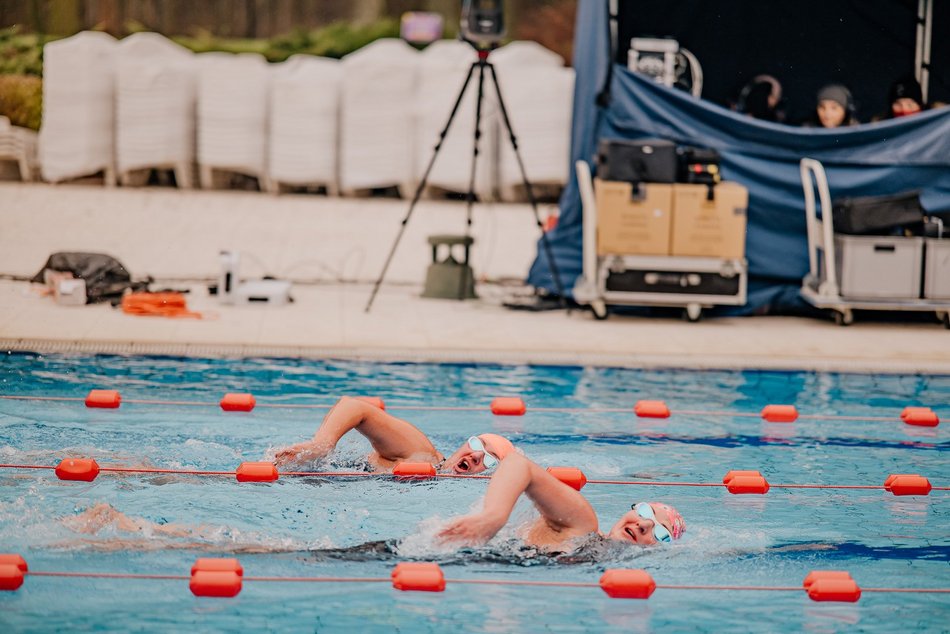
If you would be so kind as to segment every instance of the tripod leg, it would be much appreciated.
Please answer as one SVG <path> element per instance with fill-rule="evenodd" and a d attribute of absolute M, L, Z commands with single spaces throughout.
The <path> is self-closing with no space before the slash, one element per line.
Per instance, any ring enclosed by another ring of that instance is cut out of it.
<path fill-rule="evenodd" d="M 458 110 L 476 67 L 480 62 L 473 62 L 469 69 L 468 73 L 444 127 L 440 133 L 438 141 L 422 178 L 415 191 L 406 214 L 401 223 L 399 230 L 379 276 L 375 283 L 364 312 L 369 312 L 407 225 L 416 205 L 420 199 L 436 159 Z"/>
<path fill-rule="evenodd" d="M 491 72 L 491 76 L 495 89 L 502 118 L 508 134 L 510 142 L 514 151 L 529 201 L 534 213 L 536 224 L 541 233 L 542 248 L 548 262 L 559 298 L 561 306 L 569 309 L 567 305 L 564 291 L 557 266 L 551 250 L 550 243 L 546 235 L 532 187 L 528 179 L 524 165 L 518 146 L 517 139 L 514 133 L 502 96 L 497 74 L 493 64 L 489 62 L 485 63 Z"/>
<path fill-rule="evenodd" d="M 474 135 L 472 164 L 471 165 L 469 186 L 466 198 L 466 218 L 465 237 L 470 238 L 472 223 L 473 205 L 476 197 L 475 188 L 476 169 L 479 155 L 479 144 L 481 133 L 480 127 L 481 123 L 481 114 L 484 92 L 484 61 L 480 59 L 478 63 L 479 70 L 476 105 Z M 466 298 L 469 291 L 468 272 L 470 270 L 467 266 L 459 267 L 458 299 L 462 300 Z"/>

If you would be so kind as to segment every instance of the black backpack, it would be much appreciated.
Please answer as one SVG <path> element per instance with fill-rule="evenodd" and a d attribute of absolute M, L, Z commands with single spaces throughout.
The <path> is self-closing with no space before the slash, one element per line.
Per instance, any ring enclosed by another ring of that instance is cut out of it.
<path fill-rule="evenodd" d="M 74 277 L 85 280 L 87 303 L 98 303 L 106 301 L 119 302 L 126 289 L 144 290 L 149 282 L 133 282 L 128 271 L 118 260 L 105 254 L 61 252 L 52 254 L 42 268 L 30 281 L 37 283 L 44 283 L 44 271 L 49 270 L 72 273 Z"/>

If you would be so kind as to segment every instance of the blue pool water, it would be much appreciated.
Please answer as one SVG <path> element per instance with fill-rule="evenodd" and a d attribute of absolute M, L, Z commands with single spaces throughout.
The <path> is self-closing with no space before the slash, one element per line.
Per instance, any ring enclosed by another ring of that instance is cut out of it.
<path fill-rule="evenodd" d="M 613 548 L 591 563 L 557 564 L 519 552 L 511 527 L 483 549 L 446 549 L 431 540 L 441 521 L 477 508 L 485 481 L 441 480 L 409 484 L 383 479 L 283 479 L 273 484 L 240 484 L 229 478 L 103 474 L 93 483 L 59 482 L 50 471 L 0 469 L 0 552 L 21 552 L 34 570 L 188 574 L 195 557 L 237 552 L 248 576 L 386 577 L 399 560 L 437 561 L 450 578 L 596 582 L 607 567 L 646 568 L 660 584 L 797 586 L 812 569 L 847 569 L 862 587 L 950 587 L 950 496 L 942 490 L 925 497 L 897 497 L 879 490 L 806 490 L 773 488 L 768 495 L 733 496 L 721 488 L 589 485 L 584 490 L 606 529 L 636 500 L 662 500 L 676 505 L 688 521 L 687 536 L 669 548 Z M 906 426 L 897 419 L 904 405 L 926 405 L 950 420 L 950 377 L 767 372 L 655 371 L 564 367 L 396 364 L 259 359 L 214 360 L 13 354 L 0 357 L 0 395 L 82 397 L 93 387 L 117 388 L 125 399 L 217 402 L 226 391 L 253 392 L 261 404 L 331 404 L 340 394 L 382 396 L 389 411 L 418 425 L 445 454 L 476 432 L 504 433 L 540 464 L 578 466 L 591 478 L 717 483 L 728 469 L 758 469 L 773 483 L 881 484 L 889 473 L 923 473 L 936 487 L 950 484 L 945 429 Z M 238 630 L 426 632 L 461 626 L 466 631 L 837 631 L 946 630 L 950 617 L 950 595 L 865 593 L 858 604 L 814 603 L 804 593 L 659 589 L 648 601 L 610 599 L 598 589 L 451 585 L 440 594 L 398 592 L 386 584 L 247 583 L 235 599 L 197 599 L 185 582 L 29 577 L 18 592 L 0 592 L 0 631 L 234 631 Z M 0 399 L 0 463 L 54 465 L 65 456 L 92 456 L 102 465 L 150 465 L 162 469 L 233 470 L 240 462 L 266 459 L 274 449 L 311 436 L 326 409 L 260 408 L 251 413 L 223 413 L 216 407 L 124 404 L 119 410 L 87 410 L 80 402 Z M 531 411 L 535 408 L 630 408 L 639 399 L 664 399 L 672 410 L 759 412 L 766 403 L 795 404 L 802 413 L 892 417 L 890 422 L 799 419 L 795 424 L 768 424 L 754 417 L 678 414 L 667 420 L 638 419 L 631 413 Z M 154 522 L 201 526 L 187 539 L 106 529 L 96 535 L 77 532 L 62 521 L 99 502 Z M 326 550 L 391 539 L 399 540 L 395 554 L 333 557 Z M 486 407 L 494 396 L 522 395 L 530 409 L 524 417 L 493 417 Z M 329 469 L 345 470 L 369 451 L 364 439 L 346 437 Z M 514 515 L 522 525 L 532 517 L 531 505 L 522 501 Z M 476 411 L 408 410 L 431 405 L 481 408 Z"/>

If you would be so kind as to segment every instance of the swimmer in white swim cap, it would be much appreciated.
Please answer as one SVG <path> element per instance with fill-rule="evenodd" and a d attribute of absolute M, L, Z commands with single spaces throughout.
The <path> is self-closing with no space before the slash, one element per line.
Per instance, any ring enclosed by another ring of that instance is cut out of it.
<path fill-rule="evenodd" d="M 412 424 L 389 414 L 379 407 L 357 398 L 343 397 L 337 402 L 326 416 L 312 439 L 278 450 L 274 460 L 279 467 L 311 463 L 330 454 L 344 435 L 353 430 L 367 438 L 374 450 L 367 458 L 374 470 L 389 472 L 398 462 L 430 462 L 440 473 L 477 474 L 496 467 L 508 454 L 516 451 L 511 442 L 499 435 L 487 433 L 471 437 L 447 458 L 437 450 L 427 436 Z"/>

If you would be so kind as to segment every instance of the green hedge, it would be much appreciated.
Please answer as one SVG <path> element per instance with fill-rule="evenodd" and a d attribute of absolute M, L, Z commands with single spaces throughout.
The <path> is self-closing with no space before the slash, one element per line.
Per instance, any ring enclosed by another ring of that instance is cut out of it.
<path fill-rule="evenodd" d="M 257 53 L 263 55 L 269 62 L 281 62 L 295 54 L 309 54 L 319 56 L 339 58 L 381 38 L 399 36 L 399 22 L 391 19 L 383 19 L 364 26 L 355 26 L 345 23 L 335 23 L 323 28 L 310 31 L 298 30 L 288 34 L 268 39 L 232 39 L 216 37 L 206 32 L 192 37 L 172 37 L 174 41 L 197 53 L 217 51 L 236 53 Z"/>
<path fill-rule="evenodd" d="M 44 44 L 58 38 L 34 34 L 19 34 L 17 27 L 0 29 L 0 75 L 42 75 L 42 57 Z"/>
<path fill-rule="evenodd" d="M 9 118 L 12 124 L 38 130 L 40 126 L 42 114 L 42 81 L 39 77 L 28 75 L 0 75 L 0 114 Z"/>

